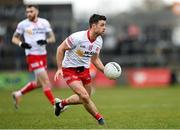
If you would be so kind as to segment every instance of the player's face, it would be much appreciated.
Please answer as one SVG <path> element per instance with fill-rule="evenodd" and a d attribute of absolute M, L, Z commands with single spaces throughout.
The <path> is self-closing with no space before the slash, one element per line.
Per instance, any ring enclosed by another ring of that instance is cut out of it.
<path fill-rule="evenodd" d="M 31 8 L 26 8 L 26 14 L 27 18 L 31 21 L 33 21 L 37 18 L 38 12 L 38 10 L 34 7 L 29 7 Z"/>
<path fill-rule="evenodd" d="M 95 26 L 95 32 L 99 35 L 103 35 L 105 33 L 106 27 L 106 21 L 102 20 L 100 20 Z"/>

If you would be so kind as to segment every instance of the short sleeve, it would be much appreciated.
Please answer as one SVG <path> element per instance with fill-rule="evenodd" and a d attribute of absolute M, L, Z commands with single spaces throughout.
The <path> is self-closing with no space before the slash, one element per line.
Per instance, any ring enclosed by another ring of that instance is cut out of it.
<path fill-rule="evenodd" d="M 75 34 L 71 34 L 70 36 L 66 38 L 66 42 L 69 48 L 73 48 L 77 45 L 79 41 L 79 37 L 77 33 L 73 33 Z"/>
<path fill-rule="evenodd" d="M 23 34 L 24 30 L 23 28 L 23 24 L 21 23 L 20 22 L 17 26 L 16 31 L 14 32 L 21 34 Z"/>
<path fill-rule="evenodd" d="M 102 38 L 100 36 L 98 40 L 98 45 L 96 49 L 96 53 L 99 54 L 102 48 L 103 42 Z"/>

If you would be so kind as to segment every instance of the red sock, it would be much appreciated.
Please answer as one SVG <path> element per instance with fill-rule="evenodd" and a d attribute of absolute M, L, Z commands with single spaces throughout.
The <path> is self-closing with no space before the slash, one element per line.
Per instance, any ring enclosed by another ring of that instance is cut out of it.
<path fill-rule="evenodd" d="M 102 118 L 103 118 L 98 112 L 95 116 L 96 120 L 98 120 Z"/>
<path fill-rule="evenodd" d="M 52 105 L 54 105 L 55 104 L 55 100 L 53 99 L 55 99 L 53 95 L 50 87 L 46 87 L 43 89 L 44 93 Z"/>
<path fill-rule="evenodd" d="M 32 81 L 34 82 L 30 82 L 26 85 L 20 90 L 22 94 L 25 94 L 31 91 L 36 88 L 37 88 L 37 86 L 36 82 Z"/>
<path fill-rule="evenodd" d="M 64 100 L 66 99 L 62 100 L 61 104 L 62 106 L 63 107 L 67 105 L 68 105 L 66 100 Z"/>

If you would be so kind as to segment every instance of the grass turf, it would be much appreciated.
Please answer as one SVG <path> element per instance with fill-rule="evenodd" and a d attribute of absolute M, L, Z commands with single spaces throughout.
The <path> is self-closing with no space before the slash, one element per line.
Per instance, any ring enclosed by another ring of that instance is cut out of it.
<path fill-rule="evenodd" d="M 10 128 L 19 129 L 80 129 L 84 128 L 85 129 L 134 129 L 173 129 L 180 128 L 180 87 L 176 87 L 153 89 L 133 89 L 126 87 L 118 87 L 114 89 L 97 89 L 95 94 L 92 97 L 99 110 L 103 115 L 107 124 L 103 126 L 98 125 L 95 119 L 90 116 L 81 105 L 75 106 L 70 106 L 68 110 L 63 113 L 59 118 L 54 115 L 53 108 L 49 103 L 46 98 L 43 94 L 41 89 L 32 92 L 28 94 L 23 96 L 19 109 L 17 110 L 13 107 L 11 95 L 12 90 L 0 90 L 0 129 L 12 129 Z M 60 89 L 58 90 L 53 90 L 54 94 L 57 96 L 61 95 L 62 98 L 69 97 L 72 93 L 70 89 Z"/>

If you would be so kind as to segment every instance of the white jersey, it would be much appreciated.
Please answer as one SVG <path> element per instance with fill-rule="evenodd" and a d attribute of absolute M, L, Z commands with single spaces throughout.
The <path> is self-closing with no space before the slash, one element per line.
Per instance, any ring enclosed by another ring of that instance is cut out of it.
<path fill-rule="evenodd" d="M 40 40 L 46 40 L 46 33 L 50 32 L 52 31 L 51 27 L 49 23 L 46 19 L 40 18 L 38 18 L 37 22 L 34 22 L 30 21 L 27 19 L 24 20 L 19 23 L 16 30 L 16 33 L 18 33 L 24 36 L 24 38 L 25 42 L 31 45 L 33 47 L 30 49 L 25 49 L 26 56 L 27 55 L 43 55 L 47 53 L 46 50 L 46 46 L 44 45 L 41 46 L 37 44 L 37 41 Z"/>
<path fill-rule="evenodd" d="M 74 67 L 83 66 L 86 68 L 89 68 L 90 62 L 91 55 L 92 56 L 96 54 L 99 54 L 100 50 L 101 50 L 103 41 L 101 37 L 102 36 L 98 36 L 95 41 L 90 41 L 89 38 L 89 32 L 87 29 L 86 31 L 82 31 L 74 33 L 67 38 L 66 39 L 66 43 L 71 49 L 66 51 L 65 54 L 62 65 L 62 67 L 66 68 L 70 67 Z"/>

